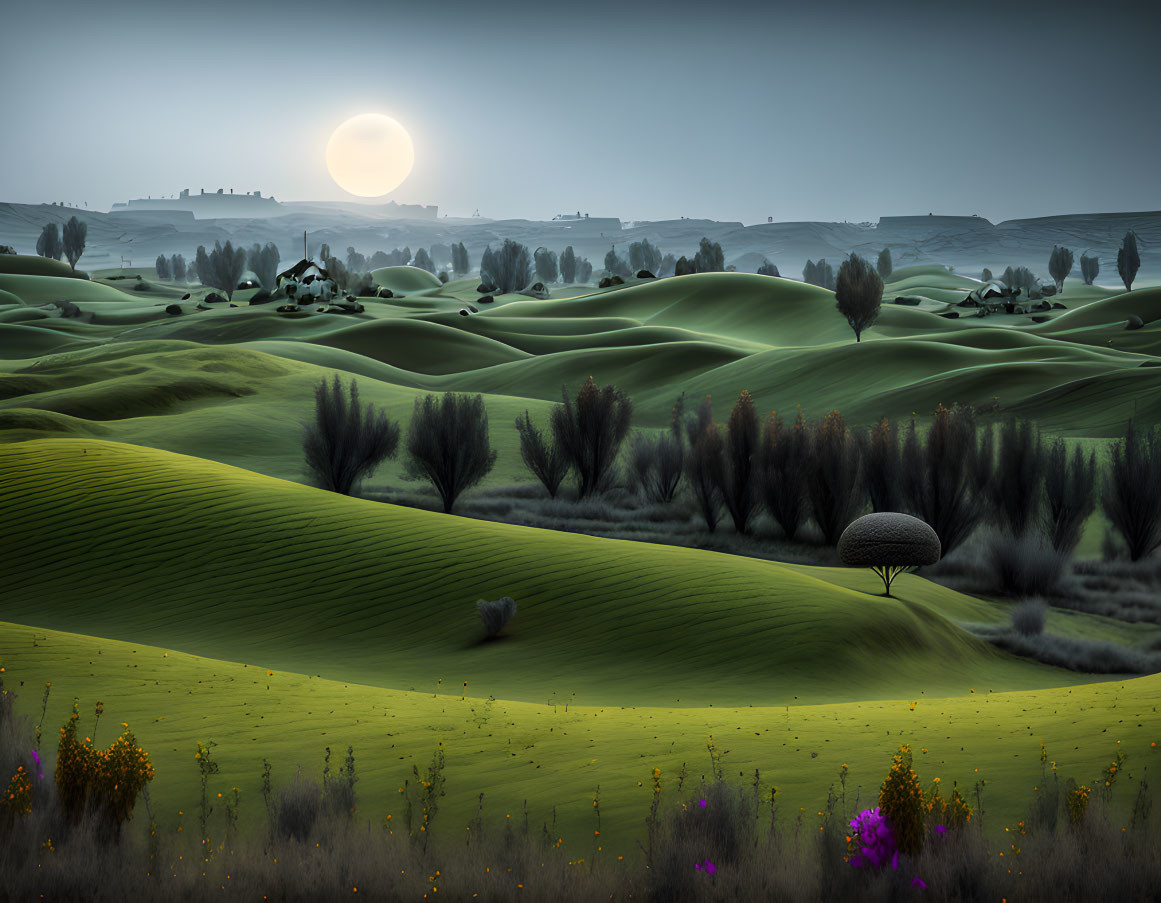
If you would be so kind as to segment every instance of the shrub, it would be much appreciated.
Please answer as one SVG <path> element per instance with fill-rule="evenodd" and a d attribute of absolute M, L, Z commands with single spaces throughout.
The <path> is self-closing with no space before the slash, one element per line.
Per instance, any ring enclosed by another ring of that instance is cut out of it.
<path fill-rule="evenodd" d="M 875 323 L 881 307 L 883 280 L 866 260 L 853 253 L 840 265 L 834 289 L 837 309 L 846 319 L 856 336 L 856 342 L 861 341 L 861 333 Z"/>
<path fill-rule="evenodd" d="M 781 528 L 787 540 L 793 541 L 804 517 L 806 502 L 806 476 L 810 459 L 808 431 L 800 409 L 798 410 L 794 424 L 787 429 L 774 412 L 770 415 L 763 432 L 760 459 L 760 489 L 763 501 L 770 514 Z"/>
<path fill-rule="evenodd" d="M 552 428 L 555 442 L 569 459 L 578 479 L 578 493 L 581 498 L 602 489 L 630 427 L 632 407 L 629 399 L 612 385 L 598 388 L 590 376 L 576 396 L 575 404 L 569 397 L 566 389 L 562 389 L 563 405 L 552 412 Z"/>
<path fill-rule="evenodd" d="M 524 417 L 516 419 L 515 426 L 520 435 L 521 456 L 525 465 L 542 484 L 548 492 L 551 498 L 555 498 L 561 483 L 571 466 L 568 458 L 558 443 L 546 439 L 545 434 L 531 423 L 530 416 L 526 409 Z"/>
<path fill-rule="evenodd" d="M 1130 419 L 1125 436 L 1111 445 L 1111 467 L 1102 497 L 1103 509 L 1113 528 L 1120 536 L 1132 561 L 1137 561 L 1149 555 L 1161 545 L 1161 427 L 1155 425 L 1147 432 L 1141 433 Z"/>
<path fill-rule="evenodd" d="M 742 390 L 727 423 L 722 491 L 723 500 L 738 533 L 746 533 L 751 516 L 758 504 L 757 480 L 756 475 L 759 461 L 760 443 L 759 423 L 752 397 L 748 391 Z"/>
<path fill-rule="evenodd" d="M 985 555 L 993 581 L 993 587 L 997 592 L 1018 597 L 1051 595 L 1056 592 L 1068 565 L 1068 555 L 1053 548 L 1051 544 L 1036 536 L 1018 536 L 1002 531 L 988 538 Z"/>
<path fill-rule="evenodd" d="M 862 498 L 859 492 L 861 463 L 856 443 L 852 439 L 840 412 L 832 411 L 812 432 L 809 449 L 810 457 L 806 475 L 807 494 L 815 521 L 827 545 L 835 545 L 862 505 Z"/>
<path fill-rule="evenodd" d="M 918 778 L 912 767 L 912 755 L 909 746 L 902 746 L 895 756 L 889 773 L 882 785 L 879 796 L 879 810 L 890 826 L 900 853 L 907 855 L 916 855 L 921 851 L 924 838 L 924 801 Z"/>
<path fill-rule="evenodd" d="M 358 778 L 356 774 L 353 747 L 348 745 L 347 754 L 335 777 L 331 775 L 330 763 L 331 751 L 329 745 L 325 750 L 322 799 L 323 805 L 330 815 L 350 820 L 354 817 L 357 801 L 357 794 L 355 788 Z"/>
<path fill-rule="evenodd" d="M 1096 507 L 1096 457 L 1094 452 L 1086 458 L 1080 447 L 1076 448 L 1070 462 L 1063 439 L 1056 439 L 1044 456 L 1044 483 L 1045 491 L 1044 528 L 1055 550 L 1071 555 L 1080 541 L 1085 523 Z"/>
<path fill-rule="evenodd" d="M 671 502 L 675 496 L 681 481 L 685 460 L 684 447 L 680 434 L 669 431 L 653 436 L 635 434 L 630 446 L 630 472 L 637 489 L 650 501 L 663 504 Z"/>
<path fill-rule="evenodd" d="M 496 453 L 490 446 L 487 414 L 481 395 L 472 396 L 447 393 L 439 402 L 433 394 L 416 400 L 407 440 L 410 471 L 429 480 L 440 496 L 445 513 L 450 513 L 458 496 L 464 491 L 479 483 L 495 465 Z"/>
<path fill-rule="evenodd" d="M 1045 626 L 1048 604 L 1042 599 L 1026 599 L 1014 607 L 1011 614 L 1011 621 L 1013 629 L 1023 636 L 1034 636 L 1042 634 Z"/>
<path fill-rule="evenodd" d="M 492 601 L 481 599 L 476 603 L 478 613 L 482 621 L 489 638 L 497 636 L 515 614 L 517 610 L 517 603 L 511 598 L 506 596 Z"/>
<path fill-rule="evenodd" d="M 348 395 L 344 395 L 340 376 L 336 374 L 329 388 L 325 378 L 315 389 L 315 421 L 305 426 L 303 442 L 307 466 L 318 488 L 347 495 L 354 491 L 360 480 L 372 473 L 382 461 L 393 456 L 397 450 L 400 434 L 399 424 L 388 419 L 385 413 L 369 404 L 364 406 L 359 399 L 357 382 L 352 378 Z"/>
<path fill-rule="evenodd" d="M 305 842 L 310 838 L 322 808 L 322 795 L 318 784 L 312 781 L 302 780 L 300 767 L 293 783 L 281 791 L 277 797 L 273 807 L 275 833 L 282 838 Z"/>

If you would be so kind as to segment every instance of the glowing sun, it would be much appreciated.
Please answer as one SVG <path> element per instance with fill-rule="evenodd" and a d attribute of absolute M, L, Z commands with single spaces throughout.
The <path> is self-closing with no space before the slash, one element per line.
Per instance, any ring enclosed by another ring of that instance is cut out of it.
<path fill-rule="evenodd" d="M 410 135 L 397 121 L 384 114 L 361 114 L 347 120 L 335 129 L 327 144 L 326 159 L 328 169 L 335 182 L 348 193 L 363 197 L 377 197 L 393 191 L 407 178 L 414 165 L 414 148 Z"/>

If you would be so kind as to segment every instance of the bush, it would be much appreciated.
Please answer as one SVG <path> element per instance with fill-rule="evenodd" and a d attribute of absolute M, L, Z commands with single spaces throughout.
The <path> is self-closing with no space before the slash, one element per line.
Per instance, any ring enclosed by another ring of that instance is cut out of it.
<path fill-rule="evenodd" d="M 318 488 L 347 495 L 352 494 L 360 480 L 372 473 L 381 462 L 393 456 L 397 450 L 400 434 L 399 424 L 388 419 L 385 413 L 369 404 L 364 406 L 359 399 L 357 382 L 352 378 L 348 395 L 344 396 L 340 377 L 336 374 L 329 388 L 325 379 L 315 389 L 315 421 L 305 426 L 303 442 L 307 466 Z"/>
<path fill-rule="evenodd" d="M 515 426 L 520 435 L 521 456 L 525 465 L 542 484 L 552 499 L 556 497 L 560 484 L 571 467 L 570 461 L 558 443 L 548 440 L 542 432 L 531 423 L 530 416 L 526 409 L 524 417 L 516 419 Z"/>
<path fill-rule="evenodd" d="M 1015 606 L 1011 615 L 1012 626 L 1015 631 L 1024 636 L 1034 636 L 1042 634 L 1045 626 L 1048 604 L 1042 599 L 1026 599 Z"/>
<path fill-rule="evenodd" d="M 993 582 L 993 588 L 998 592 L 1016 597 L 1035 596 L 1049 596 L 1056 593 L 1069 563 L 1068 555 L 1053 548 L 1051 544 L 1036 536 L 1015 536 L 1006 532 L 1000 532 L 990 537 L 986 546 L 985 557 Z"/>
<path fill-rule="evenodd" d="M 683 473 L 685 458 L 683 442 L 679 434 L 669 431 L 653 436 L 637 433 L 630 442 L 630 473 L 635 488 L 649 501 L 662 504 L 670 503 L 676 495 Z"/>
<path fill-rule="evenodd" d="M 566 389 L 562 389 L 563 406 L 553 410 L 551 423 L 555 442 L 569 459 L 578 479 L 578 494 L 581 498 L 603 489 L 624 439 L 630 428 L 632 407 L 629 399 L 612 385 L 598 388 L 590 376 L 576 396 L 575 404 L 569 397 Z"/>
<path fill-rule="evenodd" d="M 892 767 L 880 790 L 879 799 L 879 809 L 891 828 L 899 852 L 905 855 L 917 855 L 922 849 L 924 837 L 924 801 L 918 778 L 912 767 L 912 755 L 909 747 L 903 746 L 894 757 Z"/>
<path fill-rule="evenodd" d="M 812 432 L 809 448 L 810 457 L 806 475 L 807 494 L 815 521 L 827 545 L 835 545 L 845 529 L 855 517 L 862 506 L 861 485 L 861 463 L 857 445 L 852 439 L 840 412 L 832 411 Z"/>
<path fill-rule="evenodd" d="M 353 747 L 348 745 L 346 757 L 336 776 L 331 775 L 330 763 L 331 751 L 329 745 L 325 751 L 322 803 L 329 815 L 349 820 L 354 818 L 357 801 L 355 786 L 358 780 L 355 771 Z"/>
<path fill-rule="evenodd" d="M 515 614 L 517 610 L 517 603 L 511 598 L 506 596 L 494 601 L 479 599 L 476 604 L 478 613 L 482 621 L 489 638 L 497 636 Z"/>
<path fill-rule="evenodd" d="M 808 431 L 800 409 L 791 428 L 786 428 L 776 414 L 771 414 L 764 428 L 760 457 L 760 492 L 767 510 L 780 527 L 788 541 L 793 541 L 803 520 L 806 502 L 806 476 L 810 459 Z"/>
<path fill-rule="evenodd" d="M 439 494 L 445 513 L 450 513 L 456 500 L 463 491 L 479 483 L 495 465 L 496 453 L 490 446 L 487 414 L 481 395 L 472 396 L 447 393 L 439 402 L 433 394 L 416 400 L 407 440 L 410 473 L 427 478 Z"/>
<path fill-rule="evenodd" d="M 322 795 L 317 783 L 307 780 L 302 780 L 300 767 L 293 783 L 279 793 L 273 808 L 275 834 L 280 838 L 306 842 L 310 837 L 318 820 L 322 807 Z"/>
<path fill-rule="evenodd" d="M 1137 561 L 1149 555 L 1161 545 L 1161 427 L 1155 425 L 1147 432 L 1141 433 L 1130 419 L 1124 437 L 1111 445 L 1111 467 L 1102 497 L 1103 509 L 1113 528 L 1120 536 L 1132 561 Z"/>

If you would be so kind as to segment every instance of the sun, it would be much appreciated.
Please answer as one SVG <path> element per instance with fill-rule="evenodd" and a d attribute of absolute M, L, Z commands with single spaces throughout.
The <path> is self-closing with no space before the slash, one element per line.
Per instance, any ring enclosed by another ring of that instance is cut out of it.
<path fill-rule="evenodd" d="M 373 113 L 367 113 L 350 118 L 337 127 L 328 141 L 326 152 L 326 163 L 331 176 L 340 187 L 351 194 L 363 197 L 378 197 L 393 191 L 407 178 L 414 165 L 414 147 L 410 136 L 403 126 L 389 116 Z"/>

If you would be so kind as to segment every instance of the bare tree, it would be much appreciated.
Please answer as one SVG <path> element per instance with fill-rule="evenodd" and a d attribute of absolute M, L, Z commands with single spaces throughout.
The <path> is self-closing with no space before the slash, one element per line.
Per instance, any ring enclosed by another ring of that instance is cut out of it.
<path fill-rule="evenodd" d="M 384 411 L 360 402 L 356 380 L 351 380 L 348 393 L 344 394 L 340 376 L 336 374 L 330 386 L 324 378 L 315 390 L 315 420 L 305 426 L 303 442 L 307 467 L 316 485 L 323 489 L 347 495 L 351 495 L 361 480 L 372 473 L 379 464 L 396 453 L 400 436 L 399 424 L 388 419 Z"/>
<path fill-rule="evenodd" d="M 83 254 L 86 246 L 87 228 L 87 222 L 78 220 L 76 216 L 72 216 L 64 226 L 62 235 L 63 251 L 69 262 L 70 266 L 74 271 L 77 262 Z"/>
<path fill-rule="evenodd" d="M 862 505 L 860 469 L 861 465 L 858 447 L 846 427 L 844 419 L 839 412 L 833 411 L 812 430 L 810 446 L 810 462 L 807 471 L 807 493 L 815 521 L 827 545 L 835 545 L 843 531 L 853 521 Z"/>
<path fill-rule="evenodd" d="M 569 459 L 558 443 L 549 438 L 531 422 L 527 409 L 522 419 L 518 417 L 514 423 L 520 435 L 521 456 L 525 465 L 544 486 L 552 499 L 557 496 L 559 486 L 567 474 L 571 465 Z"/>
<path fill-rule="evenodd" d="M 49 223 L 44 226 L 36 244 L 36 253 L 40 256 L 53 259 L 60 260 L 64 250 L 57 224 Z"/>
<path fill-rule="evenodd" d="M 1071 272 L 1074 264 L 1074 254 L 1069 248 L 1054 246 L 1050 256 L 1049 265 L 1049 271 L 1056 285 L 1057 291 L 1062 293 L 1064 281 Z"/>
<path fill-rule="evenodd" d="M 568 457 L 578 478 L 578 495 L 582 498 L 602 489 L 630 427 L 632 407 L 629 399 L 612 385 L 598 388 L 590 376 L 578 393 L 574 404 L 567 394 L 567 389 L 562 389 L 563 404 L 552 412 L 551 422 L 555 442 Z"/>
<path fill-rule="evenodd" d="M 857 342 L 861 341 L 861 333 L 874 323 L 880 311 L 883 287 L 883 281 L 866 260 L 852 253 L 840 266 L 835 286 L 836 307 L 845 318 L 855 333 Z"/>
<path fill-rule="evenodd" d="M 1103 509 L 1113 528 L 1121 537 L 1133 562 L 1148 556 L 1161 546 L 1161 428 L 1155 425 L 1145 433 L 1138 430 L 1134 422 L 1129 420 L 1124 437 L 1111 444 L 1111 468 L 1102 497 Z"/>
<path fill-rule="evenodd" d="M 407 440 L 410 473 L 429 479 L 439 495 L 446 513 L 451 513 L 455 502 L 462 492 L 476 485 L 492 470 L 497 455 L 490 445 L 488 419 L 482 395 L 469 396 L 447 393 L 439 400 L 432 394 L 416 400 Z"/>
<path fill-rule="evenodd" d="M 793 541 L 804 518 L 806 499 L 806 473 L 809 462 L 809 435 L 800 409 L 792 426 L 786 427 L 778 416 L 772 412 L 763 431 L 760 459 L 760 485 L 763 502 L 771 515 L 781 528 L 787 540 Z"/>
<path fill-rule="evenodd" d="M 280 256 L 277 246 L 269 242 L 264 246 L 256 243 L 252 246 L 247 255 L 247 265 L 262 287 L 268 291 L 273 291 L 276 287 L 277 272 L 280 260 Z"/>
<path fill-rule="evenodd" d="M 1135 279 L 1140 267 L 1140 260 L 1137 237 L 1135 232 L 1130 230 L 1124 237 L 1117 256 L 1117 269 L 1127 291 L 1132 291 L 1132 284 Z"/>
<path fill-rule="evenodd" d="M 686 426 L 690 450 L 686 458 L 686 476 L 708 531 L 713 533 L 720 518 L 723 501 L 721 489 L 725 479 L 725 448 L 720 429 L 713 421 L 711 398 L 707 397 L 702 402 L 695 417 Z"/>
<path fill-rule="evenodd" d="M 727 426 L 722 491 L 722 497 L 737 532 L 743 534 L 747 532 L 749 521 L 758 504 L 758 491 L 756 475 L 760 443 L 760 427 L 753 399 L 748 391 L 742 390 L 732 411 Z"/>
<path fill-rule="evenodd" d="M 1076 448 L 1070 462 L 1064 440 L 1057 438 L 1049 448 L 1045 456 L 1045 528 L 1055 551 L 1071 555 L 1080 541 L 1086 521 L 1096 508 L 1096 457 L 1094 451 L 1086 458 L 1081 448 Z"/>

